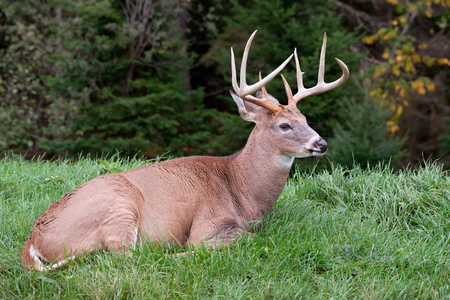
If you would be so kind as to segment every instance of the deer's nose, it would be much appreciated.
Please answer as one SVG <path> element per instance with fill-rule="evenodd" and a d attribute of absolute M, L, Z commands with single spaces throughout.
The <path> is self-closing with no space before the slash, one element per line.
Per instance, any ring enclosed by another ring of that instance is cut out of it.
<path fill-rule="evenodd" d="M 326 141 L 324 139 L 320 138 L 320 139 L 314 142 L 314 147 L 319 148 L 321 153 L 325 153 L 328 147 L 328 145 Z"/>

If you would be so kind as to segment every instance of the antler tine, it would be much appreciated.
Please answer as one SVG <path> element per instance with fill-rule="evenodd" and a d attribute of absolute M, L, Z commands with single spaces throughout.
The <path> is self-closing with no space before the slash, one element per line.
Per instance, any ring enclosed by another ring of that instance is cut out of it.
<path fill-rule="evenodd" d="M 324 79 L 325 65 L 325 57 L 327 37 L 326 33 L 324 33 L 323 43 L 321 50 L 318 75 L 318 80 L 316 86 L 309 88 L 304 88 L 302 79 L 304 72 L 301 72 L 296 51 L 294 51 L 294 55 L 296 63 L 297 75 L 298 92 L 293 96 L 293 104 L 295 104 L 302 99 L 309 96 L 318 94 L 326 92 L 336 88 L 345 83 L 349 77 L 349 72 L 348 68 L 345 63 L 340 60 L 335 58 L 343 73 L 340 78 L 330 83 L 325 83 Z"/>
<path fill-rule="evenodd" d="M 287 97 L 288 99 L 288 104 L 294 101 L 292 91 L 288 83 L 283 75 L 281 75 L 285 88 Z"/>
<path fill-rule="evenodd" d="M 297 54 L 297 50 L 295 47 L 294 51 L 294 55 L 296 64 L 296 68 L 297 80 L 298 89 L 304 89 L 303 80 L 303 74 L 306 72 L 302 72 L 300 68 L 300 66 Z"/>
<path fill-rule="evenodd" d="M 255 30 L 248 40 L 244 50 L 243 58 L 241 63 L 240 76 L 240 87 L 237 83 L 236 72 L 235 59 L 234 55 L 233 48 L 231 48 L 231 58 L 232 78 L 232 82 L 233 88 L 237 95 L 242 98 L 248 101 L 265 108 L 275 112 L 279 111 L 281 108 L 273 103 L 266 97 L 259 99 L 250 95 L 251 94 L 261 89 L 277 75 L 287 64 L 291 59 L 293 55 L 290 55 L 278 68 L 273 71 L 263 79 L 261 79 L 256 83 L 252 85 L 247 85 L 246 80 L 246 66 L 250 47 L 257 30 Z"/>
<path fill-rule="evenodd" d="M 325 31 L 324 33 L 323 42 L 322 44 L 319 62 L 318 81 L 317 85 L 325 84 L 324 80 L 325 64 L 325 60 L 326 48 L 327 36 Z"/>
<path fill-rule="evenodd" d="M 302 72 L 300 66 L 297 54 L 297 50 L 295 47 L 294 51 L 294 55 L 296 66 L 296 75 L 297 81 L 298 91 L 297 95 L 301 91 L 305 89 L 303 83 L 303 76 L 304 72 Z M 289 105 L 296 105 L 298 101 L 296 101 L 292 96 L 292 99 L 289 99 L 288 102 Z"/>
<path fill-rule="evenodd" d="M 261 89 L 263 93 L 263 98 L 268 99 L 269 99 L 269 97 L 266 89 L 265 86 L 262 86 Z M 262 79 L 261 74 L 261 70 L 259 73 L 259 81 L 263 80 Z"/>

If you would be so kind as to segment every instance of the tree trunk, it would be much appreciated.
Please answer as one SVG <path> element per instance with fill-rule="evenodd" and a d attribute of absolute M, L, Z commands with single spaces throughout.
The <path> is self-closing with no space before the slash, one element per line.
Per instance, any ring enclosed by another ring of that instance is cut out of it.
<path fill-rule="evenodd" d="M 128 70 L 126 75 L 125 78 L 122 91 L 122 97 L 127 98 L 129 97 L 130 84 L 133 79 L 134 72 L 136 65 L 134 62 L 130 62 Z"/>

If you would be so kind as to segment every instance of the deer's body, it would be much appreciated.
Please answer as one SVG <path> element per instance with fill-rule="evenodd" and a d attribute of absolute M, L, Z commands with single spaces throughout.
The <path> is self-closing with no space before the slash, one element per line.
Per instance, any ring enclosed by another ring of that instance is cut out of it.
<path fill-rule="evenodd" d="M 257 84 L 248 87 L 245 82 L 245 72 L 241 73 L 241 88 L 238 87 L 233 72 L 233 85 L 239 94 L 231 93 L 244 120 L 257 123 L 243 150 L 233 155 L 225 157 L 211 157 L 203 156 L 180 158 L 120 173 L 103 175 L 85 183 L 50 206 L 36 222 L 32 234 L 25 244 L 22 254 L 22 261 L 25 267 L 31 266 L 41 271 L 58 267 L 69 258 L 102 249 L 126 252 L 141 239 L 183 245 L 197 245 L 201 243 L 219 247 L 232 242 L 247 228 L 255 225 L 270 209 L 277 200 L 285 184 L 294 158 L 325 154 L 327 143 L 307 125 L 306 119 L 296 107 L 297 101 L 306 96 L 331 89 L 328 85 L 335 87 L 336 82 L 305 90 L 299 81 L 299 92 L 293 97 L 284 78 L 289 105 L 283 106 L 266 92 L 263 86 L 286 65 L 290 58 L 283 65 Z M 344 72 L 340 85 L 348 78 L 348 71 L 340 64 Z M 261 88 L 263 92 L 254 97 L 248 95 Z M 245 71 L 246 54 L 240 69 Z M 322 82 L 323 78 L 323 54 L 321 58 Z M 254 33 L 246 47 L 247 54 Z M 301 73 L 297 61 L 297 74 Z"/>
<path fill-rule="evenodd" d="M 147 239 L 157 242 L 161 241 L 183 245 L 194 245 L 205 242 L 213 246 L 233 241 L 240 232 L 247 227 L 255 225 L 254 221 L 260 220 L 263 214 L 267 213 L 278 198 L 288 177 L 290 167 L 279 163 L 277 157 L 269 158 L 263 153 L 266 162 L 243 169 L 250 153 L 259 152 L 251 147 L 256 144 L 251 139 L 259 132 L 255 128 L 246 148 L 236 154 L 225 157 L 190 157 L 175 159 L 120 173 L 103 175 L 85 183 L 53 204 L 36 222 L 34 230 L 23 251 L 22 260 L 25 265 L 35 265 L 40 269 L 39 263 L 50 262 L 57 263 L 67 258 L 97 249 L 120 250 L 137 243 L 139 239 Z M 259 183 L 256 187 L 253 183 L 256 178 Z M 82 229 L 75 232 L 74 228 Z"/>

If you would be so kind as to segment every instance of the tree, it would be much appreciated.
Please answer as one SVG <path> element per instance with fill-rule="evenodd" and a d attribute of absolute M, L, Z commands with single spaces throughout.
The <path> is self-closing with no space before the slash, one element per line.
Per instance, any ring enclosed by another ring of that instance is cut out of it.
<path fill-rule="evenodd" d="M 137 64 L 151 64 L 153 55 L 159 45 L 167 42 L 165 35 L 169 34 L 165 25 L 171 14 L 175 14 L 178 3 L 174 1 L 133 0 L 126 0 L 121 5 L 123 13 L 126 17 L 126 25 L 123 33 L 130 37 L 128 54 L 129 64 L 124 83 L 122 93 L 123 97 L 129 97 L 130 84 L 133 78 L 134 72 Z"/>
<path fill-rule="evenodd" d="M 347 98 L 341 103 L 343 109 L 341 110 L 346 116 L 345 121 L 336 124 L 333 130 L 334 136 L 330 141 L 330 156 L 333 162 L 352 168 L 355 162 L 362 166 L 376 166 L 381 162 L 397 166 L 400 159 L 406 155 L 405 151 L 401 149 L 406 140 L 393 135 L 389 130 L 387 121 L 392 113 L 389 108 L 383 108 L 380 102 L 372 98 L 362 84 L 357 82 L 359 91 L 355 96 Z"/>
<path fill-rule="evenodd" d="M 54 74 L 54 62 L 50 55 L 58 47 L 57 40 L 46 38 L 54 30 L 53 23 L 50 17 L 53 7 L 39 5 L 38 1 L 30 1 L 26 4 L 8 1 L 0 3 L 0 104 L 1 108 L 0 113 L 0 149 L 14 149 L 20 151 L 38 152 L 39 148 L 37 142 L 38 138 L 42 136 L 43 127 L 47 126 L 48 107 L 51 101 L 48 94 L 49 90 L 42 78 Z M 32 18 L 35 22 L 28 22 Z"/>
<path fill-rule="evenodd" d="M 182 41 L 178 38 L 180 34 L 177 21 L 178 1 L 152 2 L 135 1 L 92 3 L 75 3 L 66 13 L 68 19 L 72 18 L 74 22 L 83 21 L 72 32 L 72 39 L 63 44 L 70 58 L 60 73 L 49 81 L 56 96 L 61 95 L 68 98 L 74 96 L 57 88 L 57 82 L 65 82 L 64 86 L 71 85 L 73 91 L 81 92 L 87 89 L 87 97 L 78 107 L 78 112 L 71 125 L 71 129 L 66 136 L 60 134 L 55 126 L 48 129 L 46 138 L 41 140 L 42 147 L 49 150 L 76 152 L 103 152 L 110 153 L 117 150 L 130 155 L 139 152 L 144 155 L 152 157 L 170 150 L 175 154 L 179 155 L 193 147 L 193 136 L 199 136 L 198 131 L 202 130 L 201 126 L 194 129 L 185 123 L 205 124 L 206 113 L 202 111 L 202 94 L 199 90 L 185 91 L 187 79 L 179 71 L 179 66 L 189 65 L 189 61 Z M 172 145 L 175 136 L 191 137 L 187 145 L 180 143 Z"/>

